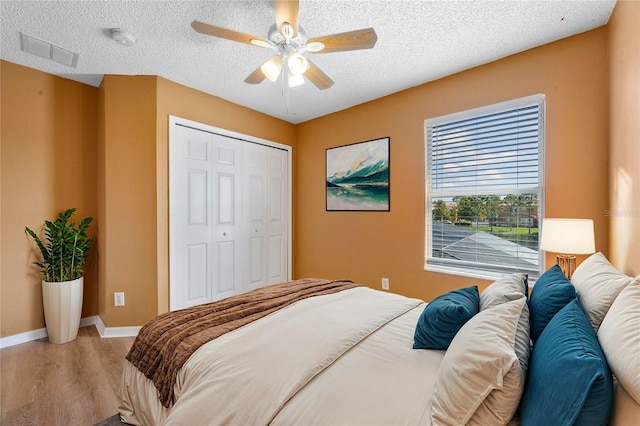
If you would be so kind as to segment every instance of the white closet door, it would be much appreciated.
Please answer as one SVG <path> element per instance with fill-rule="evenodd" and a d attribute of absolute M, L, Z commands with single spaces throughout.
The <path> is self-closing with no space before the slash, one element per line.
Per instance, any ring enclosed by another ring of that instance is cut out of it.
<path fill-rule="evenodd" d="M 170 176 L 170 309 L 174 310 L 208 302 L 244 292 L 269 284 L 284 282 L 289 279 L 289 187 L 288 178 L 289 162 L 288 151 L 173 123 L 171 129 L 169 168 Z"/>
<path fill-rule="evenodd" d="M 267 163 L 268 159 L 266 148 L 256 144 L 246 143 L 243 148 L 243 236 L 245 244 L 246 262 L 246 273 L 245 282 L 247 291 L 267 285 L 266 260 L 267 240 L 266 236 L 267 222 L 267 179 Z"/>
<path fill-rule="evenodd" d="M 174 135 L 175 143 L 170 143 L 170 257 L 171 261 L 170 278 L 170 303 L 171 311 L 194 305 L 209 302 L 212 296 L 211 281 L 211 273 L 212 235 L 210 185 L 212 169 L 210 135 L 187 128 L 176 126 Z"/>
<path fill-rule="evenodd" d="M 267 284 L 286 282 L 288 277 L 288 196 L 288 175 L 287 152 L 277 149 L 267 148 L 268 186 L 268 191 L 267 195 L 268 203 L 267 217 L 268 221 L 267 232 Z"/>
<path fill-rule="evenodd" d="M 285 282 L 288 276 L 288 253 L 287 176 L 287 151 L 246 142 L 243 146 L 243 225 L 247 259 L 246 277 L 247 291 L 269 284 Z"/>
<path fill-rule="evenodd" d="M 212 271 L 213 269 L 213 300 L 224 298 L 244 291 L 242 284 L 242 266 L 244 262 L 241 235 L 241 213 L 242 207 L 241 190 L 241 166 L 242 158 L 241 151 L 242 145 L 233 139 L 218 135 L 212 135 L 213 163 L 213 196 L 214 202 L 213 215 L 214 221 Z"/>

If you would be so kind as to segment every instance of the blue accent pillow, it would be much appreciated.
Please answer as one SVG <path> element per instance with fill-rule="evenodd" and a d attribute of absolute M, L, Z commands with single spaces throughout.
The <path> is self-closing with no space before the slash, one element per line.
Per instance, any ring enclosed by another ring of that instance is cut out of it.
<path fill-rule="evenodd" d="M 612 376 L 596 335 L 588 318 L 578 302 L 576 298 L 563 308 L 549 323 L 542 333 L 531 354 L 526 383 L 520 405 L 521 426 L 536 425 L 606 425 L 609 420 L 613 399 L 613 387 Z"/>
<path fill-rule="evenodd" d="M 532 289 L 529 301 L 531 339 L 535 343 L 538 338 L 554 315 L 558 312 L 570 302 L 576 298 L 576 292 L 574 287 L 564 274 L 558 265 L 554 265 L 539 277 Z"/>
<path fill-rule="evenodd" d="M 479 311 L 479 294 L 477 285 L 465 288 L 454 290 L 437 297 L 427 305 L 418 320 L 414 335 L 413 349 L 435 349 L 444 350 L 448 348 L 452 340 L 463 325 Z"/>

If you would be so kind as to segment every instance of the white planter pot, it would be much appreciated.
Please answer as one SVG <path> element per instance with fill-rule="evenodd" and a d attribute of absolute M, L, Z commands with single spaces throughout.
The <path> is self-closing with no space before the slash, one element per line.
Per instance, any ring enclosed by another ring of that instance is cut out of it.
<path fill-rule="evenodd" d="M 72 281 L 58 282 L 48 282 L 42 281 L 42 289 L 45 320 L 48 336 L 50 342 L 60 344 L 69 342 L 76 339 L 81 317 L 83 298 L 83 277 Z"/>

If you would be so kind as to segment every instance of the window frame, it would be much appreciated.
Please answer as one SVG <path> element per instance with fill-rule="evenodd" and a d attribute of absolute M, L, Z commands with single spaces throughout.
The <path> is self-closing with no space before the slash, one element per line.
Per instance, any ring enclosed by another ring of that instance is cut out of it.
<path fill-rule="evenodd" d="M 474 262 L 472 267 L 464 267 L 468 262 L 455 260 L 451 261 L 452 265 L 439 265 L 429 264 L 430 259 L 441 259 L 432 257 L 432 237 L 433 219 L 432 208 L 433 198 L 444 197 L 445 191 L 438 191 L 432 197 L 432 171 L 430 133 L 430 128 L 444 124 L 507 111 L 514 109 L 537 105 L 539 109 L 538 134 L 538 186 L 536 190 L 527 189 L 523 190 L 509 189 L 502 191 L 491 191 L 497 195 L 506 195 L 503 193 L 528 193 L 535 192 L 539 193 L 538 208 L 538 215 L 539 227 L 544 216 L 545 168 L 546 122 L 546 99 L 544 94 L 537 94 L 516 99 L 436 117 L 424 120 L 425 190 L 425 228 L 424 241 L 425 245 L 423 266 L 425 271 L 437 272 L 461 276 L 492 280 L 512 272 L 506 271 L 499 271 L 500 268 L 494 268 L 478 269 L 482 264 Z M 538 277 L 545 269 L 545 257 L 543 251 L 539 249 L 539 240 L 538 243 Z M 470 191 L 464 195 L 486 195 L 482 191 L 474 193 Z M 537 277 L 530 274 L 529 283 L 534 282 Z"/>

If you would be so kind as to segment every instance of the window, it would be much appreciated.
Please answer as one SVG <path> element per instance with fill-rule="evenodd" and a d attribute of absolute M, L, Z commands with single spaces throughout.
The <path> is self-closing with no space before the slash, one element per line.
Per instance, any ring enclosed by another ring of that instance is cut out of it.
<path fill-rule="evenodd" d="M 544 95 L 537 95 L 433 119 L 425 120 L 425 176 L 426 192 L 425 225 L 425 269 L 492 279 L 504 273 L 525 272 L 534 280 L 539 276 L 543 264 L 539 249 L 538 231 L 539 221 L 542 216 L 543 183 L 544 111 Z"/>

